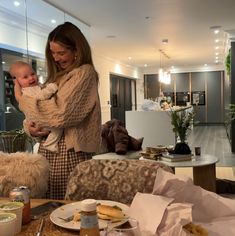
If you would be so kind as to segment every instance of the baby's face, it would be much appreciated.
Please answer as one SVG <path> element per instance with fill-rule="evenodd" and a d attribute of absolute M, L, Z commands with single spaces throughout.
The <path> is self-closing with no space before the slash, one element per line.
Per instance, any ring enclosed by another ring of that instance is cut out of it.
<path fill-rule="evenodd" d="M 26 87 L 30 87 L 34 86 L 38 84 L 38 79 L 36 74 L 32 69 L 30 66 L 26 65 L 19 68 L 18 69 L 16 74 L 16 78 L 22 88 Z"/>

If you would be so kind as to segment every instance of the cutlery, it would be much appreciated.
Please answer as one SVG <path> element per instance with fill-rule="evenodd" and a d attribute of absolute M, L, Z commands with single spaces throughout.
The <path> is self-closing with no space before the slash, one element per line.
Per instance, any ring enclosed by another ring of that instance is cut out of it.
<path fill-rule="evenodd" d="M 65 217 L 57 217 L 60 219 L 66 222 L 69 222 L 73 220 L 74 216 L 75 215 L 73 215 L 69 216 L 64 218 Z"/>
<path fill-rule="evenodd" d="M 36 236 L 41 236 L 42 234 L 43 228 L 45 224 L 45 220 L 43 217 L 40 222 L 39 228 L 36 234 Z"/>

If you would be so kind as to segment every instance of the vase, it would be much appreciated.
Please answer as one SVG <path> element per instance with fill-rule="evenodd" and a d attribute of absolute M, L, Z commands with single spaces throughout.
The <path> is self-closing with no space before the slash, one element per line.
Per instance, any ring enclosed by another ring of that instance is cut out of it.
<path fill-rule="evenodd" d="M 191 154 L 191 152 L 190 148 L 187 143 L 183 142 L 178 142 L 175 146 L 175 147 L 173 151 L 174 154 Z"/>

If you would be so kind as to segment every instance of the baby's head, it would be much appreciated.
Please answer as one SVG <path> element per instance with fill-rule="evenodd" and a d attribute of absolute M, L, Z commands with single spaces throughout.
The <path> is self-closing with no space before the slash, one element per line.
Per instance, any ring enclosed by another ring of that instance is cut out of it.
<path fill-rule="evenodd" d="M 16 62 L 10 66 L 9 72 L 12 77 L 16 79 L 22 88 L 26 87 L 30 87 L 34 86 L 38 84 L 38 79 L 36 74 L 32 68 L 28 63 L 22 61 L 18 61 Z"/>

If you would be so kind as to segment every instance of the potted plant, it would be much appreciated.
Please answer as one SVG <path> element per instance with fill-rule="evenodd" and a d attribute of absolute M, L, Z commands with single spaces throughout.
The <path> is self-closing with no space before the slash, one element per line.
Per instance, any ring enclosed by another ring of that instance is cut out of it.
<path fill-rule="evenodd" d="M 231 137 L 230 131 L 231 133 L 231 125 L 233 121 L 234 119 L 235 121 L 235 104 L 229 104 L 228 108 L 226 108 L 226 116 L 225 125 L 227 136 L 230 142 L 231 142 L 231 138 L 230 135 Z"/>
<path fill-rule="evenodd" d="M 171 110 L 171 123 L 173 127 L 173 132 L 174 132 L 176 136 L 176 140 L 179 140 L 179 142 L 177 142 L 173 151 L 174 154 L 191 154 L 191 151 L 187 143 L 186 142 L 188 132 L 190 129 L 193 123 L 194 112 L 189 112 L 185 109 L 179 111 Z"/>
<path fill-rule="evenodd" d="M 225 63 L 226 71 L 227 75 L 230 76 L 231 70 L 231 49 L 229 49 L 229 51 L 225 59 Z"/>
<path fill-rule="evenodd" d="M 17 130 L 4 131 L 0 131 L 0 151 L 11 153 L 19 151 L 23 152 L 26 151 L 27 147 L 27 143 L 28 144 L 31 146 L 31 150 L 33 145 L 33 140 L 27 135 L 23 129 L 15 129 Z"/>

